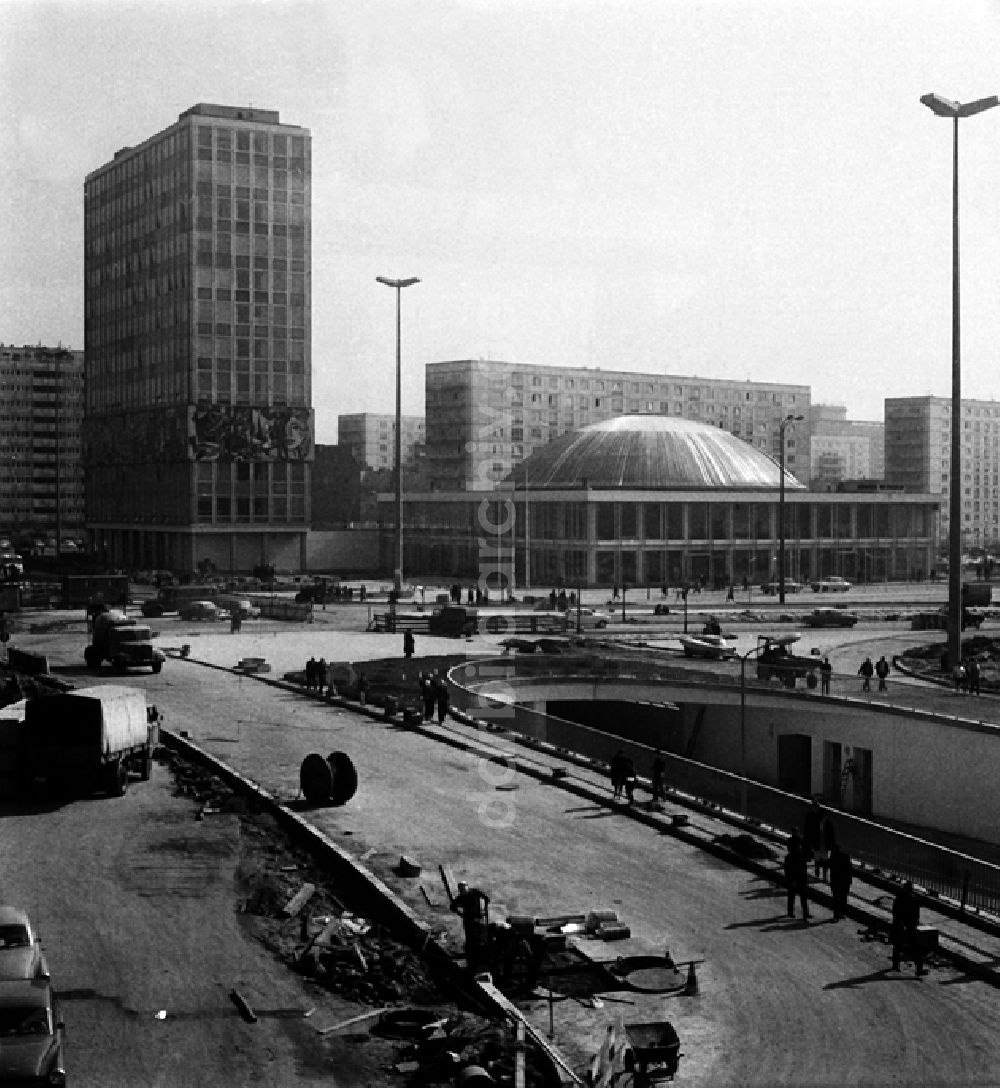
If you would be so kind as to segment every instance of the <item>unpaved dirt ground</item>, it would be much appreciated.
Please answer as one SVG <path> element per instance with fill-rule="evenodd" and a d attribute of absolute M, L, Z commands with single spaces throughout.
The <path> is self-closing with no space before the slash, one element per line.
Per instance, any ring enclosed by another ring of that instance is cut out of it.
<path fill-rule="evenodd" d="M 288 968 L 343 999 L 344 1015 L 333 1024 L 364 1017 L 345 1029 L 324 1036 L 326 1057 L 337 1070 L 337 1085 L 377 1088 L 383 1085 L 450 1084 L 462 1066 L 475 1065 L 488 1070 L 498 1086 L 513 1084 L 515 1040 L 512 1030 L 462 1006 L 460 996 L 438 979 L 424 961 L 352 905 L 331 876 L 317 864 L 308 851 L 290 841 L 271 815 L 231 791 L 218 777 L 170 752 L 160 755 L 174 777 L 176 792 L 199 804 L 199 819 L 210 820 L 220 815 L 237 816 L 240 822 L 240 854 L 235 885 L 235 907 L 245 932 L 260 943 Z M 529 1050 L 527 1088 L 540 1088 L 553 1082 L 543 1064 Z M 295 900 L 313 888 L 299 910 Z M 390 1015 L 368 1016 L 380 1010 L 390 1010 Z"/>

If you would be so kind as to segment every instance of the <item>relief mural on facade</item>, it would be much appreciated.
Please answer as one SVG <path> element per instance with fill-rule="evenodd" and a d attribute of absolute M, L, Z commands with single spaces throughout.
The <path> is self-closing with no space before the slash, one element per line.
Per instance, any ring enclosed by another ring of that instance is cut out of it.
<path fill-rule="evenodd" d="M 191 460 L 208 461 L 312 461 L 314 456 L 312 410 L 307 408 L 256 408 L 215 405 L 94 417 L 85 421 L 83 437 L 86 462 L 95 465 L 164 463 Z"/>
<path fill-rule="evenodd" d="M 314 459 L 312 409 L 283 407 L 263 408 L 235 407 L 224 405 L 208 405 L 189 408 L 189 431 L 190 457 L 200 461 L 304 461 Z"/>

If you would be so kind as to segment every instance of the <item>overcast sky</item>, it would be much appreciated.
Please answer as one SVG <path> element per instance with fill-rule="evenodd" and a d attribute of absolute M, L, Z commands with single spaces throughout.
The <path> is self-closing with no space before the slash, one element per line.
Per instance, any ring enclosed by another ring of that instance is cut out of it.
<path fill-rule="evenodd" d="M 424 364 L 448 359 L 483 358 L 809 384 L 815 402 L 847 405 L 850 419 L 882 419 L 884 396 L 951 393 L 951 125 L 918 102 L 929 90 L 964 102 L 1000 92 L 1000 2 L 763 0 L 446 0 L 239 3 L 222 0 L 0 0 L 0 342 L 83 345 L 83 184 L 85 174 L 166 126 L 196 101 L 259 106 L 311 130 L 313 145 L 313 395 L 319 441 L 335 441 L 338 413 L 394 411 L 395 294 L 374 278 L 418 276 L 423 282 L 403 292 L 403 412 L 424 412 Z M 1000 399 L 1000 115 L 1000 108 L 960 123 L 964 396 Z"/>

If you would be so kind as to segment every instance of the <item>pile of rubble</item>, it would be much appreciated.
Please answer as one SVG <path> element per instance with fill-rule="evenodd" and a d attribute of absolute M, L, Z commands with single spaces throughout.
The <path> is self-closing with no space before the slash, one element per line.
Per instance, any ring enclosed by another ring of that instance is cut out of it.
<path fill-rule="evenodd" d="M 251 800 L 234 793 L 219 777 L 171 752 L 159 752 L 157 757 L 169 767 L 175 780 L 175 792 L 197 803 L 197 820 L 229 815 L 240 820 L 241 855 L 236 879 L 237 909 L 248 932 L 289 967 L 348 1002 L 370 1010 L 317 1029 L 329 1046 L 346 1046 L 356 1054 L 359 1033 L 371 1043 L 389 1041 L 390 1050 L 382 1055 L 388 1084 L 453 1084 L 460 1075 L 475 1085 L 475 1070 L 485 1071 L 497 1086 L 513 1085 L 518 1046 L 513 1029 L 463 1009 L 436 984 L 431 969 L 417 954 L 393 938 L 386 928 L 349 908 L 345 894 L 307 852 L 288 839 L 275 819 Z M 558 1084 L 548 1059 L 531 1045 L 525 1048 L 526 1088 L 547 1088 Z"/>

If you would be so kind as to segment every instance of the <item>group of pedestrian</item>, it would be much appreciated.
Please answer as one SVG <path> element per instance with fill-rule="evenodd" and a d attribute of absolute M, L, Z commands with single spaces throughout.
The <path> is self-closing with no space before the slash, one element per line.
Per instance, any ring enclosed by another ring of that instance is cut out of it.
<path fill-rule="evenodd" d="M 980 666 L 974 658 L 963 658 L 955 667 L 952 672 L 952 677 L 956 690 L 976 695 L 980 694 Z"/>
<path fill-rule="evenodd" d="M 883 654 L 875 664 L 870 656 L 866 656 L 858 671 L 858 675 L 862 677 L 862 691 L 871 692 L 871 681 L 873 676 L 878 677 L 878 691 L 887 692 L 887 685 L 886 680 L 892 668 Z"/>
<path fill-rule="evenodd" d="M 466 591 L 466 604 L 470 606 L 475 605 L 488 604 L 490 599 L 488 589 L 482 588 L 478 586 L 469 586 Z M 462 600 L 463 590 L 460 584 L 456 583 L 449 587 L 449 597 L 453 604 L 461 604 Z"/>
<path fill-rule="evenodd" d="M 794 918 L 796 898 L 801 904 L 803 919 L 809 920 L 808 894 L 809 866 L 811 860 L 815 879 L 829 881 L 834 921 L 838 921 L 846 916 L 847 903 L 853 878 L 853 862 L 848 853 L 838 844 L 833 823 L 829 816 L 825 815 L 818 801 L 814 799 L 804 819 L 802 834 L 795 830 L 789 839 L 784 865 L 787 899 L 787 915 Z"/>
<path fill-rule="evenodd" d="M 619 748 L 611 759 L 609 766 L 614 799 L 619 800 L 624 797 L 631 806 L 634 800 L 634 791 L 636 783 L 636 772 L 633 759 L 626 754 L 623 749 Z"/>
<path fill-rule="evenodd" d="M 448 714 L 450 702 L 450 696 L 446 679 L 441 672 L 434 673 L 422 671 L 417 678 L 423 706 L 423 717 L 425 721 L 433 720 L 436 708 L 438 724 L 443 723 Z"/>
<path fill-rule="evenodd" d="M 314 657 L 310 657 L 305 666 L 305 683 L 307 690 L 315 691 L 320 695 L 334 693 L 334 686 L 332 680 L 332 668 L 322 656 L 318 661 Z"/>

